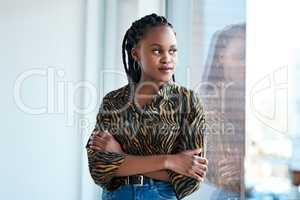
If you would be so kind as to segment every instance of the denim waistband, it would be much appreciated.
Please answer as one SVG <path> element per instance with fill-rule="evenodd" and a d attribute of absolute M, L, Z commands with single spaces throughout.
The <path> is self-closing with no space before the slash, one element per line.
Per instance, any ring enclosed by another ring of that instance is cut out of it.
<path fill-rule="evenodd" d="M 166 184 L 171 184 L 167 181 L 166 181 L 154 179 L 144 176 L 134 175 L 136 176 L 131 176 L 126 178 L 128 179 L 125 181 L 125 185 L 131 185 L 138 186 L 149 185 Z"/>

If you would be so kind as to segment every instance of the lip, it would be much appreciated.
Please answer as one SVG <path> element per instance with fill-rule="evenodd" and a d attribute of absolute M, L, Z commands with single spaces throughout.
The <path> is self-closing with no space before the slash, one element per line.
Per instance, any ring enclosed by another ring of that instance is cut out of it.
<path fill-rule="evenodd" d="M 162 70 L 164 71 L 167 70 L 173 70 L 173 67 L 169 66 L 165 65 L 167 66 L 162 66 L 157 69 Z"/>

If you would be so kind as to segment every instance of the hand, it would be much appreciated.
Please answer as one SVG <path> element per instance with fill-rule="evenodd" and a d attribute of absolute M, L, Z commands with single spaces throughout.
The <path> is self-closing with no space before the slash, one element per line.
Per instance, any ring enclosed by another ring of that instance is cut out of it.
<path fill-rule="evenodd" d="M 218 160 L 219 176 L 219 183 L 218 183 L 220 186 L 225 187 L 225 186 L 229 187 L 229 186 L 237 188 L 238 185 L 240 185 L 241 175 L 241 167 L 240 162 L 241 164 L 240 158 L 231 156 L 233 157 L 225 158 L 224 158 L 219 161 Z"/>
<path fill-rule="evenodd" d="M 206 175 L 208 160 L 204 158 L 197 155 L 203 150 L 199 149 L 195 149 L 193 150 L 187 150 L 177 154 L 167 155 L 166 166 L 166 168 L 172 170 L 176 172 L 193 178 L 199 181 L 199 182 L 203 182 L 204 178 Z"/>
<path fill-rule="evenodd" d="M 292 170 L 292 182 L 295 186 L 299 186 L 300 184 L 300 171 L 296 171 Z"/>
<path fill-rule="evenodd" d="M 124 154 L 123 150 L 122 150 L 121 146 L 115 138 L 108 132 L 101 132 L 97 131 L 99 132 L 93 132 L 90 138 L 90 143 L 89 141 L 90 148 L 96 151 L 105 151 L 117 153 Z"/>

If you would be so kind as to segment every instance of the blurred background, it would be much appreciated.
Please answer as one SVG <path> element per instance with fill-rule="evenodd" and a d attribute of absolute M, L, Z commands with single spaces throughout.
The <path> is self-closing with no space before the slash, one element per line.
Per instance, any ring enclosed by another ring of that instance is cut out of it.
<path fill-rule="evenodd" d="M 299 189 L 295 184 L 299 181 L 300 163 L 300 134 L 297 126 L 300 118 L 298 85 L 300 57 L 300 41 L 298 37 L 300 30 L 297 25 L 299 2 L 295 0 L 250 0 L 191 0 L 187 1 L 175 0 L 38 0 L 17 1 L 0 0 L 0 28 L 1 104 L 0 187 L 1 199 L 41 199 L 50 200 L 101 199 L 101 188 L 94 183 L 89 174 L 85 149 L 85 144 L 95 124 L 96 115 L 102 98 L 107 92 L 127 84 L 127 79 L 123 68 L 121 56 L 121 42 L 126 31 L 135 20 L 147 14 L 154 13 L 166 16 L 174 26 L 177 36 L 179 58 L 175 76 L 178 83 L 201 93 L 208 115 L 207 156 L 211 161 L 207 178 L 199 190 L 185 199 L 299 199 Z"/>
<path fill-rule="evenodd" d="M 300 199 L 299 192 L 299 186 L 300 154 L 300 135 L 298 126 L 299 122 L 299 91 L 297 87 L 299 84 L 299 52 L 300 44 L 299 33 L 300 29 L 295 25 L 300 13 L 295 10 L 299 6 L 299 2 L 291 0 L 285 1 L 271 1 L 267 0 L 259 1 L 247 1 L 247 36 L 246 91 L 246 139 L 245 178 L 247 190 L 245 195 L 249 199 L 287 199 L 295 200 Z"/>

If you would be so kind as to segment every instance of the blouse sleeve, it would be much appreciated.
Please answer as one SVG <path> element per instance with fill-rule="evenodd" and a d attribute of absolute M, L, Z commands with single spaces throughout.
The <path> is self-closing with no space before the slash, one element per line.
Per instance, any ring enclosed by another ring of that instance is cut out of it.
<path fill-rule="evenodd" d="M 95 151 L 91 149 L 89 144 L 90 138 L 87 143 L 86 147 L 88 159 L 88 164 L 90 173 L 92 178 L 97 185 L 104 187 L 108 190 L 111 191 L 119 187 L 122 183 L 122 177 L 116 177 L 115 172 L 124 161 L 125 158 L 123 154 L 121 154 L 110 152 L 105 152 Z M 94 131 L 102 131 L 109 130 L 110 123 L 109 122 L 110 113 L 108 112 L 109 108 L 109 101 L 104 98 L 101 106 L 97 115 L 96 123 Z"/>
<path fill-rule="evenodd" d="M 182 151 L 194 149 L 198 148 L 202 148 L 201 156 L 203 156 L 204 150 L 204 139 L 205 121 L 205 117 L 202 104 L 200 98 L 192 92 L 191 93 L 190 97 L 187 101 L 187 106 L 186 113 L 183 114 L 182 128 L 182 132 L 179 138 L 177 145 L 175 150 L 174 148 L 174 153 L 182 152 Z M 189 195 L 198 190 L 200 186 L 200 182 L 195 179 L 175 172 L 170 170 L 166 170 L 169 176 L 170 182 L 175 190 L 177 198 L 181 199 Z"/>

